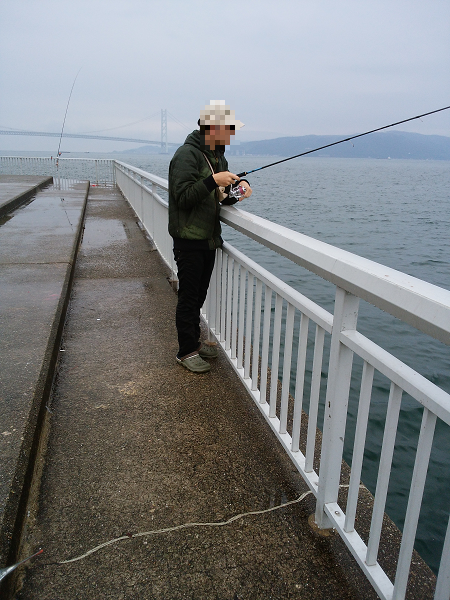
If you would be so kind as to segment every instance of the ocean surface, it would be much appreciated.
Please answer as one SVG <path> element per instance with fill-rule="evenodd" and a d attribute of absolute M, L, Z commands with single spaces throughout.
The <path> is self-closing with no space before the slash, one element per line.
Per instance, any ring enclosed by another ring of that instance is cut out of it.
<path fill-rule="evenodd" d="M 249 175 L 254 195 L 238 207 L 304 234 L 450 290 L 450 161 L 389 160 L 304 157 Z M 358 322 L 358 330 L 450 394 L 450 348 L 361 300 Z M 450 508 L 450 429 L 438 420 L 418 530 L 416 548 L 433 570 L 437 571 Z M 404 393 L 386 511 L 400 528 L 403 524 L 423 410 L 416 401 Z M 224 225 L 222 237 L 293 287 L 329 311 L 333 313 L 335 287 L 327 282 Z M 390 384 L 380 376 L 375 376 L 362 477 L 363 483 L 374 493 Z M 113 154 L 78 156 L 116 158 L 167 179 L 170 155 Z M 355 358 L 344 456 L 350 464 L 362 366 L 361 361 Z M 229 159 L 230 170 L 234 172 L 248 171 L 280 159 L 276 157 L 237 156 Z M 324 376 L 326 372 L 327 352 L 324 359 Z"/>

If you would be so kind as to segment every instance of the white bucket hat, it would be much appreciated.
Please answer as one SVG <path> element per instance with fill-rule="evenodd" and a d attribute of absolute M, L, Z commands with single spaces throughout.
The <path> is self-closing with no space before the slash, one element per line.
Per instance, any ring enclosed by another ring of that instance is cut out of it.
<path fill-rule="evenodd" d="M 243 123 L 235 118 L 235 111 L 231 110 L 229 106 L 225 105 L 225 100 L 211 100 L 209 105 L 205 105 L 204 109 L 200 111 L 200 125 L 219 125 L 234 126 L 237 131 L 245 125 Z"/>

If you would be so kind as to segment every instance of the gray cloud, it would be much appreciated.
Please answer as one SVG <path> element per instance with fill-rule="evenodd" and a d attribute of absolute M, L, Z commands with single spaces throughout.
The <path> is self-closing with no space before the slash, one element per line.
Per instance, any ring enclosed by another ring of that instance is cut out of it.
<path fill-rule="evenodd" d="M 169 140 L 182 142 L 187 131 L 195 127 L 200 108 L 211 99 L 226 99 L 246 126 L 237 136 L 242 141 L 276 136 L 315 134 L 344 134 L 362 131 L 450 104 L 450 3 L 439 0 L 429 2 L 369 0 L 365 2 L 347 0 L 289 1 L 246 0 L 223 3 L 215 0 L 120 0 L 4 0 L 0 7 L 0 125 L 24 129 L 60 131 L 70 89 L 77 71 L 82 68 L 74 89 L 65 130 L 74 133 L 118 127 L 154 115 L 150 120 L 109 132 L 110 134 L 158 139 L 160 134 L 159 109 L 165 108 L 188 128 L 169 118 Z M 402 126 L 403 130 L 450 136 L 450 111 Z M 44 138 L 16 138 L 0 135 L 0 149 L 49 149 L 55 144 Z M 70 149 L 114 150 L 118 144 L 94 142 L 70 142 Z"/>

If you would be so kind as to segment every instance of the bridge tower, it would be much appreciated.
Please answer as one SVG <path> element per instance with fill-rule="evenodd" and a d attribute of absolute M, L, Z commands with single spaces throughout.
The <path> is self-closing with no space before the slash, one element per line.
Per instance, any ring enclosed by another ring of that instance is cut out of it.
<path fill-rule="evenodd" d="M 161 154 L 166 154 L 168 153 L 167 130 L 167 109 L 161 109 Z"/>

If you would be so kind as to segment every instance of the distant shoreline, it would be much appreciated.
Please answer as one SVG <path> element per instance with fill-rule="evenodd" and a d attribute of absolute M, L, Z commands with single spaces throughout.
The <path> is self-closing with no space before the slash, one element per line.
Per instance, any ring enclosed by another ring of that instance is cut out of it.
<path fill-rule="evenodd" d="M 433 135 L 427 135 L 397 131 L 373 133 L 366 136 L 306 155 L 313 157 L 342 158 L 406 159 L 429 160 L 450 160 L 450 137 Z M 227 148 L 227 156 L 273 156 L 285 158 L 342 140 L 351 136 L 309 135 L 307 136 L 285 137 L 234 144 Z M 152 146 L 145 146 L 125 151 L 124 154 L 159 154 L 159 148 Z"/>
<path fill-rule="evenodd" d="M 450 136 L 427 135 L 397 131 L 375 133 L 308 154 L 304 157 L 327 158 L 402 159 L 429 160 L 450 160 Z M 306 136 L 285 137 L 247 142 L 235 143 L 226 149 L 227 156 L 274 157 L 285 158 L 336 142 L 351 136 L 310 135 Z M 156 145 L 144 145 L 136 148 L 97 152 L 99 151 L 85 152 L 81 151 L 63 152 L 62 157 L 66 157 L 78 155 L 86 156 L 101 155 L 112 157 L 119 155 L 161 155 L 160 147 Z M 25 156 L 29 155 L 40 156 L 55 156 L 56 151 L 24 151 L 0 150 L 0 156 Z M 168 155 L 172 155 L 177 150 L 172 146 Z"/>

